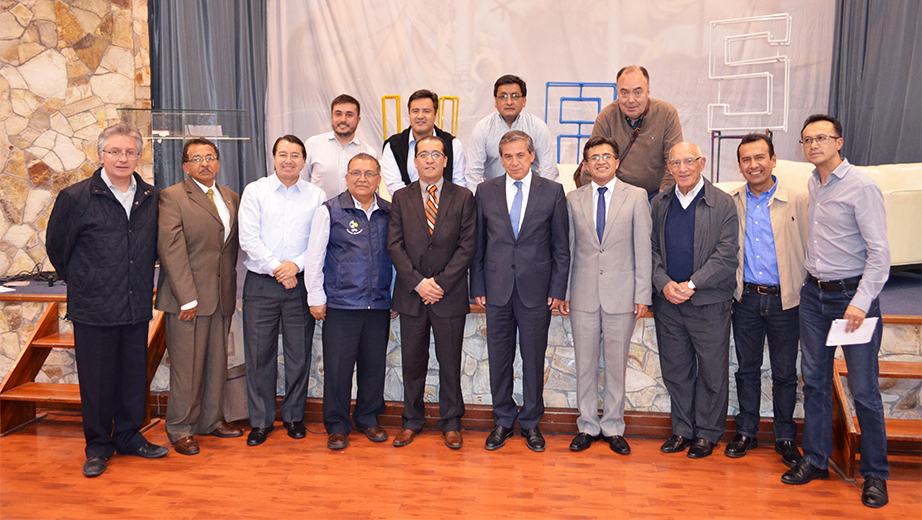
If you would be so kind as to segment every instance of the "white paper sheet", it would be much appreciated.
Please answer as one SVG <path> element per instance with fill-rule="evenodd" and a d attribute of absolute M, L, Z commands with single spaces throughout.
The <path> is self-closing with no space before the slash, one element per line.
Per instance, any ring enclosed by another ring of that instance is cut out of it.
<path fill-rule="evenodd" d="M 826 345 L 832 347 L 843 345 L 851 345 L 868 343 L 871 339 L 877 325 L 879 318 L 874 317 L 865 319 L 860 327 L 856 330 L 850 333 L 846 333 L 846 326 L 849 320 L 841 319 L 834 320 L 828 333 Z"/>

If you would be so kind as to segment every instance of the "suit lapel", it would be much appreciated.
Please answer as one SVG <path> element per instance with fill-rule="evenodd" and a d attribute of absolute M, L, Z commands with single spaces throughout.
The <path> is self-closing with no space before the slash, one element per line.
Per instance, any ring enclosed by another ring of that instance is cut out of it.
<path fill-rule="evenodd" d="M 510 212 L 506 197 L 506 183 L 508 174 L 504 173 L 503 182 L 497 183 L 494 186 L 496 202 L 497 208 L 501 208 L 501 214 L 505 215 L 506 228 L 509 236 L 516 240 L 516 238 L 512 228 Z M 522 230 L 520 226 L 519 234 L 521 235 Z"/>
<path fill-rule="evenodd" d="M 579 192 L 577 200 L 581 217 L 585 220 L 589 229 L 595 230 L 595 221 L 593 215 L 592 201 L 593 193 L 592 185 L 590 184 L 588 188 Z M 598 241 L 597 233 L 593 233 L 593 235 Z"/>
<path fill-rule="evenodd" d="M 202 190 L 191 177 L 186 177 L 188 178 L 184 181 L 187 192 L 191 201 L 200 206 L 209 213 L 223 226 L 220 216 L 214 203 L 210 200 L 208 198 Z"/>
<path fill-rule="evenodd" d="M 541 207 L 540 199 L 543 195 L 543 183 L 540 182 L 538 176 L 532 172 L 532 176 L 531 185 L 529 191 L 528 199 L 523 219 L 519 229 L 519 236 L 521 236 L 527 227 L 534 218 L 533 216 Z M 510 228 L 511 226 L 511 219 L 510 221 Z"/>
<path fill-rule="evenodd" d="M 449 182 L 443 180 L 443 183 L 441 193 L 441 197 L 438 201 L 438 211 L 432 236 L 438 233 L 441 227 L 442 220 L 441 215 L 448 215 L 448 210 L 453 199 L 454 186 Z M 426 224 L 428 227 L 428 222 Z"/>
<path fill-rule="evenodd" d="M 606 220 L 605 229 L 603 233 L 603 243 L 607 240 L 616 218 L 619 212 L 623 206 L 626 199 L 626 190 L 622 180 L 615 183 L 616 189 L 613 190 L 606 216 Z"/>
<path fill-rule="evenodd" d="M 237 219 L 236 217 L 238 209 L 230 196 L 230 189 L 226 187 L 215 184 L 221 195 L 229 212 L 229 217 L 231 228 L 224 245 L 226 245 L 231 238 L 237 225 Z M 223 221 L 222 226 L 223 228 Z"/>
<path fill-rule="evenodd" d="M 425 214 L 425 209 L 422 200 L 422 196 L 421 185 L 419 181 L 414 181 L 408 188 L 408 195 L 410 198 L 410 205 L 413 209 L 413 213 L 416 215 L 420 225 L 428 236 L 428 221 Z"/>

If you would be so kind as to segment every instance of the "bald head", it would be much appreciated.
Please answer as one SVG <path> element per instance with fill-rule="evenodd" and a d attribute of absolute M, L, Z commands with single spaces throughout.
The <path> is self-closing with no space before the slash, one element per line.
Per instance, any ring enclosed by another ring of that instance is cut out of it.
<path fill-rule="evenodd" d="M 669 153 L 669 158 L 667 165 L 670 173 L 673 177 L 679 190 L 685 195 L 694 188 L 700 180 L 706 162 L 706 158 L 701 156 L 700 148 L 696 144 L 683 141 L 673 146 Z"/>

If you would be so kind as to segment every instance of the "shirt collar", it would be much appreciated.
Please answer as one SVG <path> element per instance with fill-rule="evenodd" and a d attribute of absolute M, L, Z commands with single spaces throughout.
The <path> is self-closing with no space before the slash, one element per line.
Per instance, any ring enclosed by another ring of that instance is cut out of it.
<path fill-rule="evenodd" d="M 705 177 L 701 176 L 698 182 L 692 190 L 686 195 L 682 194 L 682 193 L 678 185 L 675 186 L 675 195 L 681 199 L 690 200 L 697 196 L 698 193 L 700 192 L 704 185 L 704 178 Z"/>
<path fill-rule="evenodd" d="M 409 135 L 409 143 L 414 145 L 417 141 L 416 137 L 411 128 Z M 434 125 L 431 134 L 423 137 L 436 136 L 435 127 Z"/>
<path fill-rule="evenodd" d="M 613 177 L 607 184 L 603 185 L 598 185 L 595 181 L 591 181 L 592 188 L 593 192 L 597 192 L 598 188 L 603 187 L 608 187 L 609 192 L 613 191 L 616 186 L 617 181 L 617 177 Z"/>
<path fill-rule="evenodd" d="M 212 187 L 207 187 L 192 177 L 191 176 L 189 177 L 206 195 L 208 190 L 212 190 L 215 192 L 219 192 L 216 182 Z"/>
<path fill-rule="evenodd" d="M 523 184 L 523 189 L 529 188 L 532 180 L 532 173 L 530 169 L 529 170 L 525 177 L 521 180 Z M 515 189 L 514 184 L 517 181 L 507 174 L 505 174 L 506 180 L 506 185 L 507 189 Z"/>
<path fill-rule="evenodd" d="M 755 196 L 751 191 L 748 182 L 746 184 L 746 190 L 747 198 L 750 197 L 754 199 L 771 198 L 775 193 L 778 185 L 776 176 L 772 175 L 773 182 L 773 186 L 770 190 L 766 192 L 762 192 L 759 196 Z"/>
<path fill-rule="evenodd" d="M 101 168 L 101 178 L 110 189 L 116 189 L 122 191 L 117 187 L 116 187 L 107 174 L 105 168 Z M 136 190 L 137 184 L 134 176 L 132 173 L 130 180 L 128 191 Z"/>
<path fill-rule="evenodd" d="M 350 142 L 345 145 L 341 145 L 338 140 L 336 136 L 335 132 L 332 131 L 327 134 L 327 139 L 344 148 L 352 144 L 360 144 L 356 136 L 356 133 L 354 133 Z"/>
<path fill-rule="evenodd" d="M 419 180 L 421 189 L 424 194 L 428 191 L 429 186 L 435 184 L 437 192 L 441 193 L 444 182 L 444 177 L 440 176 L 438 180 L 434 184 L 430 184 L 426 182 L 421 179 Z"/>
<path fill-rule="evenodd" d="M 373 213 L 378 207 L 377 200 L 377 196 L 373 196 L 372 203 L 369 208 L 368 213 L 369 214 Z M 357 199 L 350 193 L 350 198 L 351 196 L 355 208 L 364 211 L 363 207 L 361 202 Z"/>

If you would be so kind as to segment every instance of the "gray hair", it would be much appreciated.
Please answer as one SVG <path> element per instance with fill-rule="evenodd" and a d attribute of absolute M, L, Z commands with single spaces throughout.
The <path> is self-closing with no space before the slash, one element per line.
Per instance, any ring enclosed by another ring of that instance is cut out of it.
<path fill-rule="evenodd" d="M 526 141 L 527 148 L 529 153 L 534 153 L 534 146 L 532 138 L 524 132 L 517 130 L 512 130 L 504 134 L 499 143 L 498 150 L 501 157 L 503 153 L 503 147 L 504 145 L 515 141 L 522 140 Z"/>
<path fill-rule="evenodd" d="M 98 156 L 102 159 L 107 142 L 110 137 L 117 136 L 126 136 L 134 138 L 136 140 L 139 153 L 143 152 L 143 141 L 141 133 L 138 129 L 123 122 L 119 122 L 103 130 L 98 137 L 97 146 Z"/>

